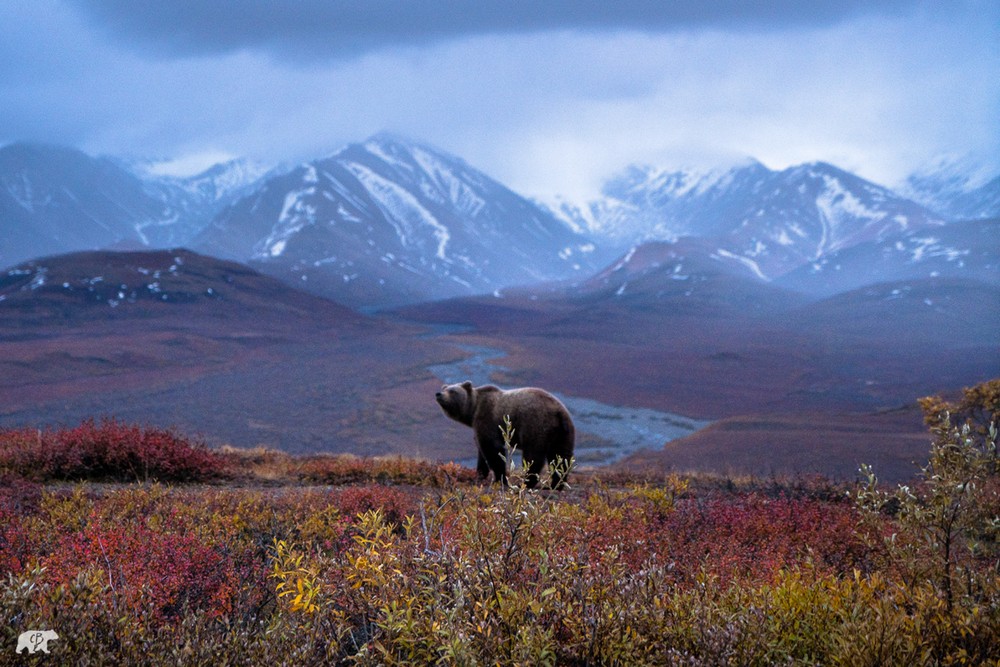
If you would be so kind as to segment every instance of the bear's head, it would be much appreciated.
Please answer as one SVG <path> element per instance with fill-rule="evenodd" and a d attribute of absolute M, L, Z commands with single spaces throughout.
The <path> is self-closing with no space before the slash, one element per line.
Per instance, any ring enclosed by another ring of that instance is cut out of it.
<path fill-rule="evenodd" d="M 471 382 L 467 381 L 459 384 L 444 385 L 441 390 L 436 393 L 436 401 L 448 416 L 458 422 L 471 426 L 475 412 L 475 393 Z"/>

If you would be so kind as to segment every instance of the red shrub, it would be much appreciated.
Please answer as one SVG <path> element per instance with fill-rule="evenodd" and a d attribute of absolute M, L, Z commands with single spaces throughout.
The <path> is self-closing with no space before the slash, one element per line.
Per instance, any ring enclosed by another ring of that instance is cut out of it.
<path fill-rule="evenodd" d="M 17 574 L 21 572 L 31 552 L 32 545 L 29 534 L 18 515 L 0 503 L 0 578 L 5 577 L 7 573 Z"/>
<path fill-rule="evenodd" d="M 24 517 L 36 507 L 41 493 L 39 487 L 20 479 L 0 475 L 0 580 L 8 573 L 18 574 L 34 553 L 37 546 L 28 527 L 24 526 Z"/>
<path fill-rule="evenodd" d="M 375 509 L 381 509 L 387 521 L 399 525 L 407 515 L 415 511 L 415 503 L 413 498 L 397 488 L 373 485 L 349 487 L 333 492 L 333 505 L 337 507 L 342 514 L 352 518 L 360 513 Z"/>
<path fill-rule="evenodd" d="M 441 488 L 451 488 L 458 484 L 469 484 L 476 481 L 476 474 L 474 470 L 451 463 L 440 464 L 401 457 L 361 458 L 350 455 L 321 455 L 303 458 L 296 467 L 296 474 L 300 480 L 316 483 L 339 485 L 371 482 L 414 485 Z"/>
<path fill-rule="evenodd" d="M 224 458 L 200 444 L 193 444 L 173 431 L 125 424 L 114 419 L 104 419 L 98 424 L 89 419 L 75 428 L 50 431 L 26 429 L 0 432 L 0 469 L 34 479 L 90 479 L 106 481 L 141 481 L 154 480 L 179 482 L 198 481 L 218 477 L 224 472 Z"/>
<path fill-rule="evenodd" d="M 856 535 L 857 514 L 850 505 L 805 499 L 770 499 L 754 495 L 686 502 L 670 518 L 666 527 L 669 557 L 679 564 L 679 573 L 693 574 L 702 566 L 725 579 L 765 580 L 781 569 L 794 567 L 808 557 L 821 569 L 840 573 L 848 571 L 864 558 L 867 549 Z"/>
<path fill-rule="evenodd" d="M 160 534 L 140 525 L 108 527 L 91 524 L 83 531 L 66 537 L 44 561 L 48 581 L 56 585 L 69 583 L 82 571 L 96 571 L 111 590 L 113 599 L 127 608 L 137 610 L 145 606 L 152 610 L 153 618 L 158 621 L 174 619 L 190 611 L 204 611 L 214 615 L 223 615 L 231 611 L 231 598 L 237 587 L 233 569 L 221 552 L 205 545 L 192 537 Z"/>

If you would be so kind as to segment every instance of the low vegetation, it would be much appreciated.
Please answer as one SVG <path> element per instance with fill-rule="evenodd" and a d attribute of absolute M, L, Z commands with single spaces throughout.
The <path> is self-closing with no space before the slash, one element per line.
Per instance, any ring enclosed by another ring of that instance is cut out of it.
<path fill-rule="evenodd" d="M 218 454 L 171 431 L 126 424 L 113 419 L 105 419 L 98 423 L 90 419 L 74 428 L 54 430 L 27 429 L 0 431 L 0 472 L 38 481 L 59 480 L 84 480 L 118 482 L 137 482 L 155 480 L 166 482 L 191 482 L 204 481 L 220 477 L 224 469 L 224 459 Z"/>
<path fill-rule="evenodd" d="M 38 443 L 93 442 L 68 432 L 7 431 L 0 440 L 0 663 L 88 665 L 560 664 L 574 665 L 1000 665 L 1000 468 L 996 446 L 996 408 L 962 413 L 961 404 L 938 400 L 924 404 L 932 431 L 930 456 L 920 478 L 908 486 L 887 489 L 870 469 L 859 484 L 841 486 L 814 480 L 744 484 L 678 476 L 643 481 L 620 473 L 602 477 L 574 472 L 572 489 L 561 492 L 523 490 L 481 486 L 471 470 L 402 459 L 296 458 L 264 450 L 216 452 L 167 444 L 203 462 L 202 474 L 165 472 L 178 469 L 119 454 L 44 467 Z M 57 630 L 51 656 L 13 656 L 19 632 L 37 627 Z M 80 427 L 92 435 L 107 429 L 134 434 L 136 451 L 146 451 L 142 439 L 165 434 L 111 422 Z M 72 453 L 87 447 L 59 445 Z"/>

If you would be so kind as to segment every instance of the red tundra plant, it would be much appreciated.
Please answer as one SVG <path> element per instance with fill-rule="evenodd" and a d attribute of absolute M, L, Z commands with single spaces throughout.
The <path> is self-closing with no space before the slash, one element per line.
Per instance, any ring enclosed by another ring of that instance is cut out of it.
<path fill-rule="evenodd" d="M 416 508 L 416 502 L 412 494 L 408 494 L 397 488 L 377 485 L 348 487 L 334 492 L 330 503 L 339 509 L 342 514 L 349 517 L 355 517 L 359 514 L 372 510 L 380 509 L 387 522 L 400 525 L 407 515 L 413 513 Z"/>
<path fill-rule="evenodd" d="M 792 568 L 807 560 L 822 571 L 843 573 L 862 565 L 867 559 L 868 549 L 857 535 L 858 515 L 852 505 L 807 499 L 767 498 L 751 494 L 746 497 L 690 501 L 683 504 L 669 518 L 662 535 L 667 541 L 667 557 L 678 564 L 678 576 L 693 575 L 703 568 L 725 580 L 765 581 L 783 569 Z"/>
<path fill-rule="evenodd" d="M 385 484 L 390 483 L 439 488 L 451 488 L 458 484 L 471 484 L 477 480 L 475 471 L 453 463 L 435 463 L 401 457 L 360 458 L 352 455 L 320 455 L 302 459 L 296 467 L 296 473 L 301 480 L 309 482 L 340 485 L 375 482 Z"/>
<path fill-rule="evenodd" d="M 140 524 L 110 527 L 92 524 L 82 531 L 65 537 L 43 561 L 47 580 L 54 585 L 67 584 L 83 572 L 88 572 L 107 585 L 110 595 L 107 601 L 138 616 L 149 609 L 153 620 L 159 622 L 175 620 L 190 612 L 205 612 L 213 616 L 223 616 L 231 611 L 233 597 L 239 587 L 237 573 L 222 553 L 188 536 L 157 533 Z"/>
<path fill-rule="evenodd" d="M 34 479 L 92 479 L 106 481 L 150 481 L 187 482 L 205 480 L 221 476 L 224 471 L 224 458 L 202 445 L 192 443 L 173 431 L 124 423 L 112 418 L 105 418 L 99 424 L 90 419 L 73 428 L 50 431 L 27 429 L 0 432 L 0 469 Z"/>
<path fill-rule="evenodd" d="M 32 550 L 32 543 L 29 532 L 23 524 L 19 513 L 13 511 L 4 498 L 0 495 L 0 579 L 9 574 L 19 574 L 26 564 Z"/>
<path fill-rule="evenodd" d="M 41 494 L 40 488 L 36 485 L 16 477 L 0 474 L 0 580 L 10 573 L 15 575 L 21 572 L 37 549 L 38 545 L 29 526 L 25 525 L 25 517 L 36 510 Z"/>

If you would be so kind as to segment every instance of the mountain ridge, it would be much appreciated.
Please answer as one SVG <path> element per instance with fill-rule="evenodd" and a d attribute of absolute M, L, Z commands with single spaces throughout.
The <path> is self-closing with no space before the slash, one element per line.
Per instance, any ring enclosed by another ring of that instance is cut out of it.
<path fill-rule="evenodd" d="M 726 170 L 718 170 L 701 175 L 637 167 L 630 168 L 604 186 L 605 199 L 591 204 L 587 213 L 575 217 L 579 221 L 590 221 L 589 230 L 599 238 L 637 238 L 641 241 L 675 241 L 683 236 L 712 239 L 721 253 L 743 262 L 764 280 L 771 280 L 841 248 L 882 237 L 898 230 L 941 226 L 945 222 L 926 209 L 888 190 L 824 162 L 807 163 L 776 172 L 753 160 Z"/>
<path fill-rule="evenodd" d="M 633 164 L 604 185 L 604 198 L 581 207 L 564 200 L 548 204 L 527 200 L 453 155 L 392 133 L 381 133 L 300 165 L 267 171 L 242 159 L 219 164 L 191 177 L 150 176 L 148 165 L 91 157 L 77 150 L 36 144 L 12 144 L 0 150 L 0 263 L 10 265 L 35 257 L 97 248 L 186 247 L 242 262 L 299 287 L 365 309 L 509 289 L 517 285 L 564 280 L 580 283 L 647 241 L 668 242 L 699 238 L 703 249 L 684 248 L 723 264 L 739 265 L 760 280 L 821 297 L 859 284 L 844 277 L 853 273 L 868 281 L 943 272 L 957 276 L 995 272 L 994 244 L 983 243 L 983 233 L 925 207 L 927 196 L 918 202 L 824 162 L 811 162 L 776 171 L 751 158 L 716 169 L 678 170 Z M 939 197 L 975 197 L 984 189 L 978 210 L 991 210 L 989 172 L 943 162 L 939 173 L 926 170 L 910 184 L 937 183 Z M 877 262 L 886 275 L 877 275 L 860 258 Z M 953 199 L 954 207 L 969 206 L 968 201 Z M 961 266 L 976 255 L 975 267 Z"/>

